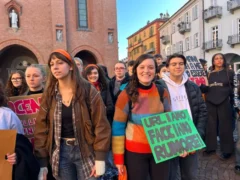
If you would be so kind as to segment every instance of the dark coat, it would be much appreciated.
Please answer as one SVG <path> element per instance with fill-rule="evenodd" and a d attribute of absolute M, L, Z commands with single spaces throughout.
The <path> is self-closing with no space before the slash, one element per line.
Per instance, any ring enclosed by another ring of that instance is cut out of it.
<path fill-rule="evenodd" d="M 119 95 L 124 88 L 125 90 L 125 88 L 127 85 L 129 81 L 129 76 L 127 75 L 122 81 L 120 87 L 120 88 L 116 95 L 114 95 L 114 91 L 116 78 L 115 75 L 110 81 L 110 82 L 109 86 L 111 95 L 113 102 L 114 106 L 116 102 Z"/>
<path fill-rule="evenodd" d="M 37 180 L 40 168 L 40 166 L 37 160 L 33 154 L 33 150 L 32 145 L 28 139 L 23 135 L 19 134 L 17 134 L 16 145 L 15 151 L 17 155 L 17 164 L 13 166 L 13 180 Z"/>
<path fill-rule="evenodd" d="M 108 84 L 108 88 L 104 89 L 101 89 L 101 96 L 106 107 L 107 114 L 107 118 L 110 124 L 111 125 L 112 125 L 114 112 L 114 106 L 110 92 L 109 86 Z"/>
<path fill-rule="evenodd" d="M 208 118 L 207 108 L 202 96 L 201 92 L 198 86 L 194 83 L 188 80 L 185 84 L 185 87 L 188 98 L 189 103 L 192 115 L 193 121 L 198 131 L 202 138 L 204 138 L 205 134 L 206 123 Z M 161 80 L 157 81 L 162 84 L 167 90 L 168 88 L 166 84 L 163 80 Z M 171 97 L 171 94 L 170 95 Z"/>

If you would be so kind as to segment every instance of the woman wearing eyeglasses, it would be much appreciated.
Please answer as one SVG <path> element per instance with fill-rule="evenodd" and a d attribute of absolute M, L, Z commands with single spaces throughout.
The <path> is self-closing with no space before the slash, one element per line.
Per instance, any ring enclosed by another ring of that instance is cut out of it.
<path fill-rule="evenodd" d="M 28 88 L 26 87 L 28 87 L 26 82 L 25 77 L 23 72 L 19 70 L 17 70 L 11 73 L 6 85 L 6 94 L 8 97 L 15 96 L 24 95 L 26 92 Z"/>

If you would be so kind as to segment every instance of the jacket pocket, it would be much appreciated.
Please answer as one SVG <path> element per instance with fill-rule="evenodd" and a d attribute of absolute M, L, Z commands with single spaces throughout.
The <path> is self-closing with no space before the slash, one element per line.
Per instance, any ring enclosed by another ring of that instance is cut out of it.
<path fill-rule="evenodd" d="M 93 130 L 93 126 L 91 120 L 87 120 L 83 123 L 86 123 L 84 124 L 85 128 L 84 126 L 85 134 L 85 138 L 88 144 L 91 145 L 93 144 L 95 137 Z"/>

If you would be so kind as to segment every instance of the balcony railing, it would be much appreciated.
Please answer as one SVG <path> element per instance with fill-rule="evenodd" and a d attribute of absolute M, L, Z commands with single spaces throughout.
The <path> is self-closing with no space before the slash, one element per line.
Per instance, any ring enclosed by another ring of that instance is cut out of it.
<path fill-rule="evenodd" d="M 145 53 L 150 53 L 155 52 L 155 48 L 153 48 L 155 47 L 151 48 L 145 51 Z"/>
<path fill-rule="evenodd" d="M 240 34 L 234 34 L 236 35 L 228 36 L 228 40 L 227 43 L 232 46 L 236 45 L 234 44 L 239 44 L 240 42 Z"/>
<path fill-rule="evenodd" d="M 178 25 L 178 29 L 179 33 L 184 34 L 186 32 L 190 32 L 191 28 L 191 23 L 189 22 L 180 22 Z"/>
<path fill-rule="evenodd" d="M 235 13 L 233 12 L 237 9 L 240 9 L 240 0 L 230 0 L 232 1 L 228 1 L 227 4 L 227 10 L 231 12 L 231 13 Z"/>
<path fill-rule="evenodd" d="M 161 39 L 162 44 L 166 44 L 170 43 L 170 36 L 168 35 L 164 35 L 166 36 L 162 36 L 160 37 Z"/>
<path fill-rule="evenodd" d="M 217 18 L 221 18 L 222 14 L 222 7 L 220 6 L 210 6 L 209 8 L 204 10 L 204 19 L 207 23 L 210 19 L 217 17 Z"/>
<path fill-rule="evenodd" d="M 219 40 L 212 40 L 204 43 L 203 45 L 203 49 L 206 51 L 208 51 L 212 49 L 221 49 L 223 45 L 222 43 L 222 39 L 217 39 Z"/>

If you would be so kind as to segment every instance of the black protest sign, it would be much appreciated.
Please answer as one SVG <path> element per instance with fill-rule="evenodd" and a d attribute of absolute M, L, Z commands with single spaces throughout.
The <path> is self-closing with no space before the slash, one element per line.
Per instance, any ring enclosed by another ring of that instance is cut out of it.
<path fill-rule="evenodd" d="M 190 80 L 194 82 L 198 85 L 205 84 L 203 85 L 208 85 L 208 82 L 206 74 L 200 62 L 197 58 L 196 56 L 186 56 L 187 63 L 186 66 L 186 72 L 189 77 Z"/>

